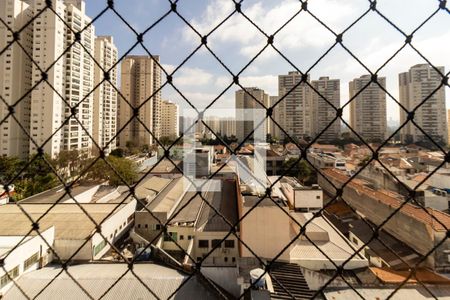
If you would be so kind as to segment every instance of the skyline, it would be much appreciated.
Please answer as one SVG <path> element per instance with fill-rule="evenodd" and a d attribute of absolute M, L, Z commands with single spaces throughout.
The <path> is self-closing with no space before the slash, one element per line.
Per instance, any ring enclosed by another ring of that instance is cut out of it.
<path fill-rule="evenodd" d="M 343 36 L 343 43 L 373 71 L 391 56 L 404 42 L 404 37 L 372 10 Z M 309 68 L 314 61 L 334 43 L 334 36 L 305 12 L 301 12 L 295 19 L 275 36 L 274 45 L 303 71 Z M 189 99 L 194 101 L 199 108 L 203 108 L 221 93 L 233 79 L 203 46 L 174 76 L 174 84 Z M 244 66 L 266 41 L 265 37 L 256 31 L 248 21 L 236 13 L 208 38 L 208 45 L 234 73 Z M 161 63 L 169 73 L 200 43 L 200 38 L 192 34 L 190 29 L 173 13 L 144 35 L 144 44 L 152 54 L 161 55 Z M 294 69 L 271 48 L 267 48 L 239 78 L 244 87 L 253 86 L 259 87 L 272 96 L 278 95 L 278 76 Z M 431 20 L 415 33 L 412 42 L 435 66 L 444 66 L 448 75 L 450 64 L 444 52 L 450 47 L 450 29 L 440 26 L 448 15 L 440 10 Z M 309 74 L 312 80 L 324 76 L 341 80 L 341 106 L 348 100 L 348 82 L 367 73 L 341 46 L 337 45 Z M 287 19 L 280 16 L 293 15 L 300 7 L 297 1 L 263 1 L 243 1 L 241 10 L 270 34 Z M 319 18 L 327 20 L 326 24 L 336 32 L 340 32 L 368 8 L 367 2 L 350 0 L 343 4 L 336 1 L 317 1 L 308 5 L 308 9 Z M 203 35 L 226 15 L 235 9 L 231 2 L 217 1 L 200 1 L 188 6 L 182 1 L 177 4 L 177 11 Z M 378 1 L 377 8 L 406 33 L 410 32 L 431 14 L 438 6 L 434 7 L 421 1 L 412 1 L 408 7 L 403 7 L 400 1 Z M 133 0 L 126 5 L 122 2 L 114 3 L 117 10 L 139 33 L 170 9 L 167 2 L 153 1 L 153 10 L 138 9 L 148 2 L 140 0 Z M 398 74 L 407 71 L 411 66 L 426 62 L 407 45 L 380 73 L 385 78 L 388 91 L 399 101 Z M 109 11 L 95 22 L 96 30 L 99 35 L 110 34 L 115 37 L 119 50 L 122 55 L 135 41 L 134 34 L 124 25 L 112 27 L 108 24 L 120 20 Z M 234 84 L 212 108 L 225 108 L 234 102 L 234 92 L 240 88 Z M 165 87 L 162 91 L 163 99 L 170 100 L 180 105 L 180 112 L 187 106 L 172 88 Z M 399 107 L 387 96 L 388 119 L 399 120 Z M 104 7 L 103 3 L 87 2 L 87 13 L 93 17 Z M 446 86 L 446 105 L 450 107 L 449 90 Z M 145 54 L 140 46 L 131 54 Z M 348 121 L 348 110 L 343 114 Z M 400 9 L 406 18 L 398 14 Z M 139 18 L 131 17 L 137 13 Z"/>

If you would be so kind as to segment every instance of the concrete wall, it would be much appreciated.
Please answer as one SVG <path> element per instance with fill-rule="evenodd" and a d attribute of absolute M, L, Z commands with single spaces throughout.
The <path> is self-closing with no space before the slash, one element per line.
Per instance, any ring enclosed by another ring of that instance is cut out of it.
<path fill-rule="evenodd" d="M 102 234 L 112 245 L 125 234 L 133 226 L 134 216 L 135 211 L 137 202 L 136 200 L 132 200 L 119 210 L 117 211 L 102 224 Z M 96 232 L 92 238 L 92 248 L 99 244 L 103 241 L 103 237 Z M 111 247 L 107 242 L 106 245 L 93 259 L 98 259 L 102 257 Z"/>
<path fill-rule="evenodd" d="M 189 238 L 190 235 L 192 240 L 194 237 L 194 228 L 192 227 L 172 226 L 168 226 L 168 233 L 173 232 L 177 234 L 176 244 L 172 241 L 163 241 L 162 248 L 165 250 L 175 250 L 179 251 L 181 249 L 177 246 L 179 246 L 185 250 L 186 252 L 188 249 L 190 241 Z M 183 237 L 183 239 L 180 238 Z"/>
<path fill-rule="evenodd" d="M 76 261 L 88 261 L 92 259 L 93 251 L 92 240 L 87 241 L 84 239 L 57 239 L 55 241 L 54 248 L 59 258 L 64 261 L 70 259 Z M 76 252 L 78 253 L 73 257 L 72 257 Z M 80 250 L 77 252 L 78 248 Z"/>
<path fill-rule="evenodd" d="M 290 217 L 277 206 L 258 206 L 247 215 L 241 222 L 241 238 L 260 258 L 274 258 L 291 240 Z M 242 244 L 242 257 L 253 257 L 253 254 Z M 287 249 L 279 259 L 288 261 L 290 249 Z M 244 207 L 244 215 L 249 209 L 249 207 Z M 284 208 L 287 213 L 289 208 Z"/>
<path fill-rule="evenodd" d="M 157 239 L 158 235 L 160 236 L 161 229 L 157 230 L 155 226 L 160 225 L 160 221 L 164 225 L 167 221 L 167 213 L 153 212 L 153 215 L 148 212 L 148 211 L 144 209 L 141 211 L 135 211 L 135 221 L 134 228 L 135 232 L 151 242 L 156 238 Z"/>
<path fill-rule="evenodd" d="M 52 261 L 52 253 L 47 244 L 53 246 L 54 242 L 54 226 L 44 231 L 41 231 L 42 238 L 39 236 L 28 237 L 24 243 L 22 240 L 23 236 L 14 237 L 16 236 L 4 236 L 0 237 L 0 248 L 6 248 L 13 247 L 22 241 L 21 245 L 14 249 L 14 251 L 7 255 L 4 262 L 4 267 L 5 268 L 0 268 L 0 277 L 5 275 L 4 269 L 5 269 L 9 272 L 17 266 L 19 270 L 19 277 L 23 274 L 37 269 Z M 26 260 L 36 253 L 39 253 L 39 260 L 43 263 L 38 262 L 31 266 L 26 271 L 24 268 L 24 264 Z M 0 297 L 13 285 L 13 281 L 3 287 L 0 286 Z M 2 254 L 1 258 L 5 258 Z"/>
<path fill-rule="evenodd" d="M 231 266 L 236 265 L 236 260 L 239 255 L 238 250 L 238 242 L 237 238 L 233 235 L 229 235 L 226 240 L 234 240 L 234 248 L 226 248 L 224 242 L 213 251 L 204 261 L 204 266 Z M 195 236 L 194 245 L 192 255 L 193 258 L 196 259 L 208 253 L 212 248 L 212 240 L 216 239 L 221 241 L 229 232 L 210 232 L 196 231 Z M 199 240 L 209 240 L 209 248 L 199 248 Z M 228 259 L 225 262 L 225 256 Z"/>
<path fill-rule="evenodd" d="M 403 195 L 407 195 L 408 191 L 400 184 L 389 174 L 384 169 L 384 173 L 380 168 L 375 168 L 370 165 L 361 171 L 357 177 L 364 179 L 374 184 L 376 188 L 380 188 L 390 190 Z"/>
<path fill-rule="evenodd" d="M 309 210 L 317 210 L 322 208 L 323 206 L 323 191 L 321 190 L 315 190 L 311 189 L 311 190 L 296 189 L 294 192 L 294 205 L 295 209 L 305 208 Z"/>

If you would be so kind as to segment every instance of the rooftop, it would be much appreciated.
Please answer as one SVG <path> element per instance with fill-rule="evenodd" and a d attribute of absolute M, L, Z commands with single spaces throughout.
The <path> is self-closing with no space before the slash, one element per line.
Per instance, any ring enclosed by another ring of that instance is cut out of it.
<path fill-rule="evenodd" d="M 325 299 L 330 300 L 338 300 L 359 299 L 363 296 L 363 299 L 372 300 L 387 299 L 395 291 L 395 287 L 387 287 L 385 288 L 355 288 L 357 293 L 350 288 L 341 288 L 343 289 L 333 288 L 327 289 L 324 293 Z M 429 290 L 439 299 L 450 299 L 450 288 L 445 286 L 427 286 L 427 289 L 421 286 L 407 287 L 404 286 L 395 292 L 393 299 L 423 300 L 424 299 L 435 299 L 427 290 Z"/>
<path fill-rule="evenodd" d="M 211 184 L 216 185 L 220 184 L 219 192 L 208 192 L 205 198 L 208 201 L 209 205 L 203 204 L 199 219 L 197 226 L 199 228 L 203 231 L 230 231 L 230 225 L 221 217 L 223 216 L 229 223 L 234 224 L 238 221 L 236 186 L 236 181 L 231 179 L 226 179 L 219 182 L 212 181 Z M 218 215 L 215 211 L 219 212 L 222 216 Z M 213 186 L 212 190 L 216 190 Z"/>
<path fill-rule="evenodd" d="M 169 213 L 173 208 L 175 204 L 183 195 L 189 184 L 188 180 L 184 176 L 179 178 L 173 179 L 170 183 L 166 185 L 162 191 L 152 200 L 147 208 L 153 212 L 162 212 Z"/>
<path fill-rule="evenodd" d="M 69 200 L 73 200 L 71 196 L 66 193 L 65 189 L 61 186 L 49 190 L 38 194 L 37 194 L 20 201 L 20 203 L 63 203 Z M 77 185 L 73 186 L 70 193 L 76 199 L 77 196 L 92 189 L 94 193 L 98 190 L 99 184 L 90 184 L 86 185 Z"/>
<path fill-rule="evenodd" d="M 76 204 L 59 204 L 53 207 L 51 204 L 21 204 L 22 209 L 28 213 L 34 221 L 42 217 L 39 222 L 39 228 L 41 232 L 55 225 L 55 239 L 80 239 L 88 237 L 95 229 L 95 226 L 91 219 L 92 218 L 97 224 L 110 217 L 111 212 L 119 212 L 126 204 L 116 205 L 118 204 L 80 204 L 83 210 Z M 23 236 L 27 235 L 32 227 L 32 223 L 15 203 L 0 206 L 0 236 Z M 90 218 L 85 213 L 89 214 Z"/>
<path fill-rule="evenodd" d="M 128 264 L 87 264 L 67 267 L 70 276 L 59 267 L 47 267 L 24 275 L 17 281 L 19 286 L 26 287 L 27 297 L 34 299 L 47 284 L 48 286 L 38 297 L 44 299 L 82 299 L 87 298 L 85 291 L 94 299 L 168 299 L 175 291 L 174 299 L 215 299 L 219 296 L 195 276 L 189 279 L 188 275 L 167 267 L 155 264 L 135 264 L 132 272 L 128 272 Z M 26 298 L 15 284 L 5 295 L 5 299 L 19 299 Z M 78 281 L 79 287 L 74 280 Z"/>
<path fill-rule="evenodd" d="M 371 239 L 374 233 L 375 224 L 372 230 L 364 220 L 354 220 L 349 225 L 349 230 L 361 241 L 366 244 L 368 243 L 368 248 L 389 264 L 391 268 L 400 269 L 408 269 L 410 265 L 414 265 L 419 262 L 419 260 L 422 256 L 418 254 L 407 245 L 396 239 L 383 230 L 380 230 L 378 237 L 372 240 Z"/>
<path fill-rule="evenodd" d="M 418 221 L 427 225 L 437 231 L 447 231 L 450 227 L 450 215 L 431 208 L 426 208 L 426 211 L 420 207 L 407 203 L 400 210 L 400 212 L 410 216 Z M 361 195 L 365 195 L 395 209 L 401 206 L 403 202 L 402 200 L 386 194 L 382 192 L 374 190 L 358 182 L 354 178 L 347 184 L 346 188 L 351 188 L 356 190 Z M 348 181 L 349 177 L 341 172 L 334 169 L 324 169 L 322 171 L 323 175 L 336 180 L 342 184 Z"/>
<path fill-rule="evenodd" d="M 443 284 L 450 285 L 450 279 L 431 271 L 427 269 L 416 269 L 415 274 L 410 277 L 406 282 L 412 284 L 417 284 L 418 280 L 423 283 L 434 284 Z M 374 267 L 369 268 L 383 283 L 390 284 L 399 284 L 404 282 L 411 272 L 407 271 L 396 271 L 391 269 Z"/>

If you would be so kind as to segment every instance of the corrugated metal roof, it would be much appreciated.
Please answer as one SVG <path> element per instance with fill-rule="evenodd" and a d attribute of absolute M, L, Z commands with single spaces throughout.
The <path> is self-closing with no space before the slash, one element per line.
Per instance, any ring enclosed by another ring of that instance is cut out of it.
<path fill-rule="evenodd" d="M 39 223 L 41 232 L 55 225 L 55 238 L 74 239 L 87 238 L 95 228 L 94 224 L 91 220 L 80 208 L 77 204 L 59 204 L 55 206 L 47 212 L 51 208 L 51 204 L 21 204 L 22 208 L 35 220 L 43 216 Z M 16 205 L 12 204 L 0 206 L 0 236 L 19 236 L 26 235 L 32 227 L 31 222 Z M 80 204 L 83 208 L 97 224 L 104 220 L 113 211 L 118 212 L 126 205 L 122 204 L 119 208 L 117 204 L 93 204 Z"/>
<path fill-rule="evenodd" d="M 97 299 L 106 293 L 103 299 L 157 299 L 147 288 L 151 289 L 158 298 L 166 299 L 189 277 L 173 269 L 155 264 L 136 264 L 133 269 L 136 276 L 129 272 L 126 264 L 88 264 L 68 267 L 68 271 L 79 283 L 92 298 Z M 62 272 L 36 299 L 84 299 L 88 298 L 84 291 L 72 280 L 66 272 Z M 18 281 L 19 285 L 24 288 L 29 298 L 33 298 L 62 270 L 58 267 L 48 267 L 23 275 Z M 176 294 L 175 299 L 214 299 L 218 296 L 198 280 L 194 275 Z M 4 299 L 26 299 L 15 285 L 5 295 Z M 121 275 L 127 273 L 114 287 L 110 288 Z M 139 281 L 138 276 L 144 284 Z"/>
<path fill-rule="evenodd" d="M 396 299 L 403 300 L 405 299 L 412 300 L 435 299 L 431 294 L 422 287 L 403 287 L 397 291 L 391 299 L 395 300 Z M 386 299 L 394 290 L 394 288 L 357 288 L 358 293 L 366 300 L 375 300 Z M 325 299 L 332 300 L 337 300 L 360 299 L 361 297 L 355 292 L 349 288 L 348 289 L 330 290 L 324 292 Z M 442 300 L 450 299 L 450 287 L 438 286 L 427 286 L 428 289 L 438 298 Z"/>

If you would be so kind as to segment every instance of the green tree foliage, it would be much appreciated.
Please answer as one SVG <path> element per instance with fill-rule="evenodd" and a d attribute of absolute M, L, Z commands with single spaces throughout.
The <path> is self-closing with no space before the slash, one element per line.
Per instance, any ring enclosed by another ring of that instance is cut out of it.
<path fill-rule="evenodd" d="M 15 189 L 15 193 L 14 200 L 20 200 L 56 187 L 62 183 L 53 170 L 57 170 L 59 176 L 68 182 L 76 176 L 81 175 L 81 180 L 102 182 L 107 181 L 112 185 L 120 185 L 124 184 L 120 177 L 127 183 L 131 185 L 137 180 L 138 176 L 137 168 L 134 162 L 128 159 L 111 155 L 106 158 L 109 165 L 101 158 L 91 166 L 95 158 L 90 158 L 75 151 L 63 151 L 53 160 L 47 155 L 43 156 L 31 157 L 27 160 L 23 160 L 16 157 L 0 157 L 0 184 L 4 185 L 10 183 L 14 185 Z M 110 164 L 116 171 L 116 172 L 109 166 Z M 26 169 L 22 170 L 26 165 Z"/>
<path fill-rule="evenodd" d="M 110 156 L 120 157 L 124 157 L 124 150 L 121 148 L 117 148 L 115 149 L 110 152 Z"/>
<path fill-rule="evenodd" d="M 0 157 L 0 174 L 1 184 L 7 184 L 13 179 L 12 183 L 15 187 L 15 193 L 14 200 L 19 200 L 47 190 L 56 187 L 60 182 L 48 163 L 52 163 L 50 157 L 46 155 L 47 156 L 30 157 L 28 161 L 13 157 Z M 26 166 L 27 166 L 25 170 L 21 170 Z"/>
<path fill-rule="evenodd" d="M 106 161 L 102 159 L 97 160 L 87 173 L 85 179 L 95 181 L 108 181 L 110 185 L 123 185 L 124 183 L 122 179 L 129 185 L 133 184 L 138 178 L 138 174 L 136 164 L 130 160 L 110 155 L 106 159 Z"/>
<path fill-rule="evenodd" d="M 305 185 L 309 185 L 317 183 L 317 174 L 315 170 L 305 160 L 301 160 L 297 162 L 297 158 L 290 158 L 283 163 L 283 170 L 287 172 L 286 175 L 297 178 L 301 183 Z"/>

